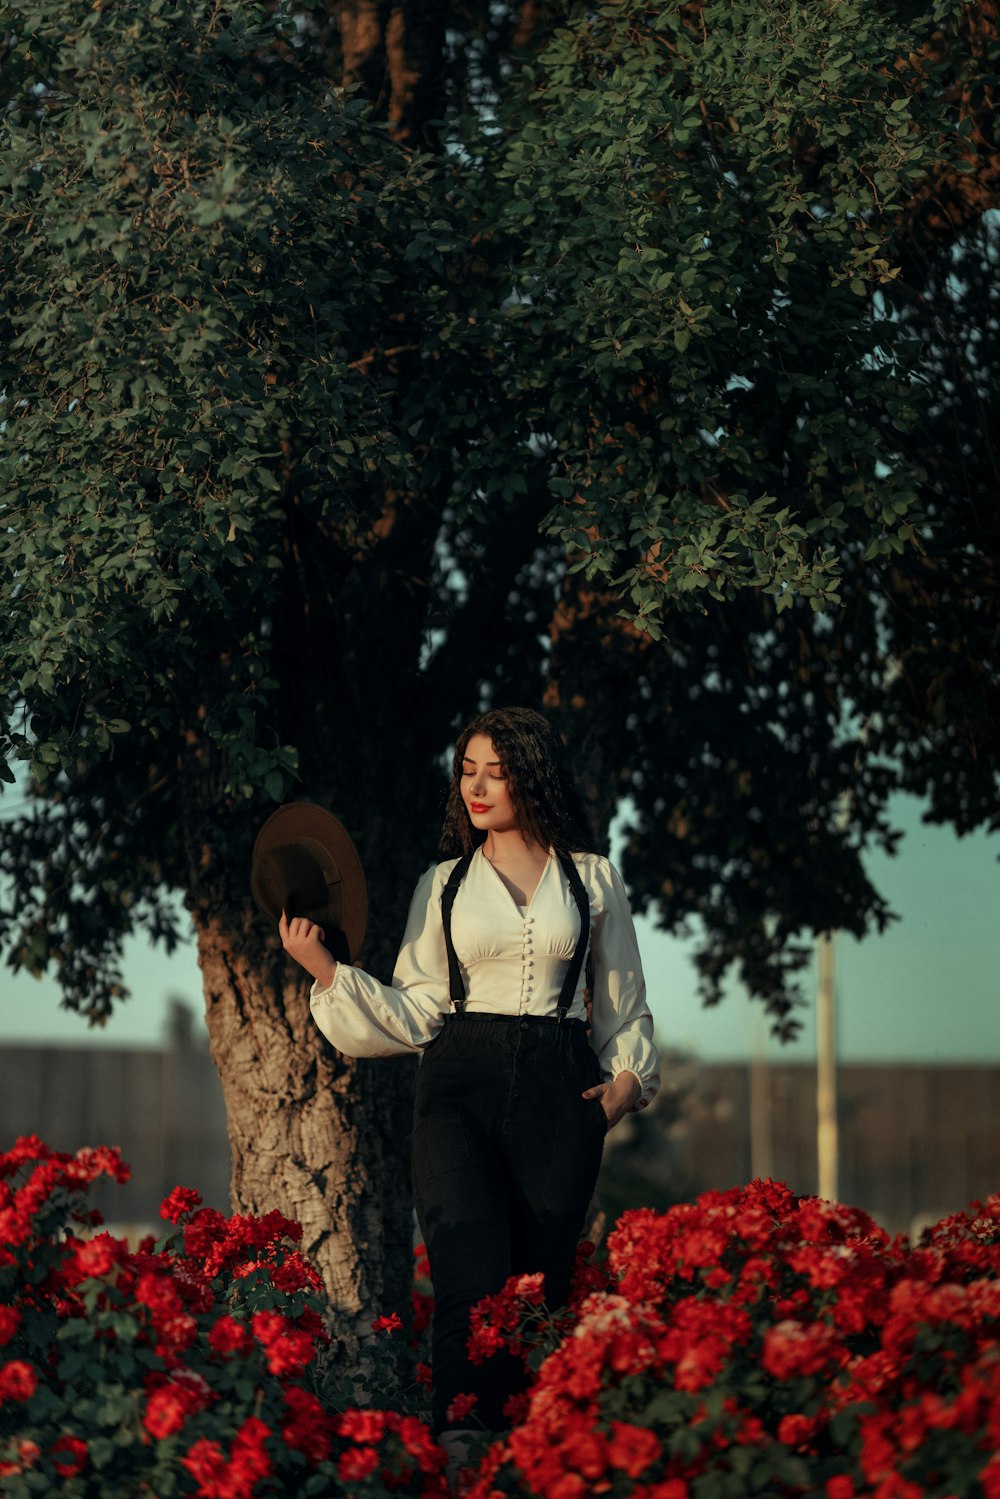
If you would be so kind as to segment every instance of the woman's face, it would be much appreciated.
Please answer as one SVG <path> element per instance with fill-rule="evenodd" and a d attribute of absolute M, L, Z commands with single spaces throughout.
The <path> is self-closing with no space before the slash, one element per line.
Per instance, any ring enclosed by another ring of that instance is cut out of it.
<path fill-rule="evenodd" d="M 487 735 L 477 734 L 469 740 L 462 763 L 460 784 L 462 797 L 473 826 L 480 831 L 491 832 L 507 831 L 517 826 L 517 818 L 492 740 Z"/>

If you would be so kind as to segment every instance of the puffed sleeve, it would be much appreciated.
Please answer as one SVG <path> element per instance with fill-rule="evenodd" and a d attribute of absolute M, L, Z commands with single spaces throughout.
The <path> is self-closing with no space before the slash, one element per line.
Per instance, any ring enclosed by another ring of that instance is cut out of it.
<path fill-rule="evenodd" d="M 625 887 L 621 877 L 606 858 L 596 859 L 592 876 L 597 886 L 597 900 L 592 903 L 593 1002 L 591 1020 L 592 1045 L 602 1066 L 602 1075 L 609 1081 L 623 1071 L 631 1071 L 638 1079 L 643 1090 L 636 1108 L 645 1108 L 659 1088 L 658 1056 L 653 1041 L 653 1019 L 647 1004 L 641 960 Z"/>
<path fill-rule="evenodd" d="M 332 983 L 324 989 L 314 982 L 309 996 L 312 1014 L 321 1031 L 338 1050 L 351 1057 L 384 1057 L 422 1050 L 437 1033 L 450 1006 L 447 959 L 441 913 L 441 891 L 454 861 L 429 868 L 419 882 L 413 895 L 391 986 L 383 984 L 363 970 L 339 962 Z"/>

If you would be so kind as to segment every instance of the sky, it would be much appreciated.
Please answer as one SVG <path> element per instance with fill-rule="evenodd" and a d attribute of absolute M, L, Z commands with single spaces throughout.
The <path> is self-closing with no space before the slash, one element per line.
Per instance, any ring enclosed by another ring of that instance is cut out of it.
<path fill-rule="evenodd" d="M 891 809 L 897 824 L 906 831 L 896 858 L 874 853 L 867 859 L 869 874 L 901 918 L 882 936 L 872 935 L 859 942 L 842 935 L 835 942 L 838 1055 L 843 1062 L 1000 1061 L 1000 834 L 974 834 L 960 840 L 949 830 L 923 825 L 919 802 L 899 796 Z M 103 1030 L 92 1030 L 77 1016 L 60 1008 L 55 982 L 0 970 L 0 1045 L 6 1042 L 155 1047 L 162 1042 L 171 996 L 187 1001 L 203 1030 L 200 975 L 192 942 L 168 959 L 139 938 L 126 949 L 125 978 L 134 994 Z M 799 1041 L 786 1046 L 771 1037 L 764 1012 L 733 982 L 721 1006 L 707 1011 L 698 1003 L 690 943 L 671 938 L 641 918 L 636 925 L 659 1043 L 693 1052 L 705 1060 L 809 1060 L 815 1056 L 812 973 L 804 975 L 803 1029 Z"/>

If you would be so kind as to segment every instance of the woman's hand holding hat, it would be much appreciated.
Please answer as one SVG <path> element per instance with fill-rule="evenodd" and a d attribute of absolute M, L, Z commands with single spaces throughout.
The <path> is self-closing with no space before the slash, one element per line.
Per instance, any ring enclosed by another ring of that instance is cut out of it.
<path fill-rule="evenodd" d="M 325 934 L 323 928 L 306 918 L 294 917 L 290 920 L 283 910 L 279 923 L 279 932 L 284 950 L 325 989 L 331 985 L 336 974 L 337 964 L 324 944 Z"/>
<path fill-rule="evenodd" d="M 294 934 L 296 917 L 319 928 L 319 943 L 328 943 L 328 955 L 335 961 L 354 962 L 362 948 L 367 922 L 368 908 L 366 884 L 358 853 L 344 827 L 325 808 L 310 802 L 291 802 L 271 813 L 255 837 L 251 862 L 250 885 L 257 906 L 272 924 L 284 916 Z"/>

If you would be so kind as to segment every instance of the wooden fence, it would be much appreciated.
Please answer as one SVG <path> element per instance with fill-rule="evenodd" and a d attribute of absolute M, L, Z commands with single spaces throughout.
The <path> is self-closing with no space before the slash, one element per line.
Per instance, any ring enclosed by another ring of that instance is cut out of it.
<path fill-rule="evenodd" d="M 854 1064 L 841 1066 L 838 1074 L 839 1200 L 869 1211 L 888 1231 L 908 1233 L 1000 1190 L 1000 1065 Z M 685 1197 L 711 1187 L 725 1188 L 761 1176 L 785 1182 L 795 1193 L 817 1192 L 816 1074 L 810 1064 L 705 1064 L 682 1058 L 665 1072 L 676 1096 L 662 1107 L 668 1115 L 663 1161 L 670 1193 Z"/>
<path fill-rule="evenodd" d="M 137 1050 L 6 1045 L 0 1048 L 0 1138 L 5 1146 L 22 1134 L 37 1134 L 52 1147 L 71 1152 L 84 1145 L 117 1144 L 132 1168 L 132 1179 L 123 1187 L 103 1180 L 95 1186 L 94 1203 L 111 1223 L 165 1227 L 156 1216 L 160 1202 L 176 1184 L 196 1188 L 210 1206 L 229 1212 L 229 1149 L 221 1085 L 211 1057 L 202 1049 Z"/>
<path fill-rule="evenodd" d="M 134 1171 L 128 1186 L 101 1185 L 95 1204 L 114 1223 L 156 1224 L 159 1201 L 177 1184 L 197 1188 L 207 1204 L 229 1211 L 229 1154 L 221 1086 L 208 1053 L 190 1041 L 160 1051 L 6 1045 L 0 1048 L 0 1147 L 33 1132 L 61 1150 L 103 1143 L 119 1145 Z M 871 1212 L 891 1232 L 906 1232 L 1000 1190 L 1000 1065 L 844 1065 L 839 1072 L 840 1199 Z M 606 1179 L 618 1172 L 630 1179 L 629 1199 L 662 1204 L 711 1188 L 744 1183 L 756 1174 L 784 1181 L 796 1192 L 816 1192 L 815 1073 L 806 1063 L 769 1064 L 760 1068 L 667 1057 L 663 1098 L 651 1109 L 625 1122 L 609 1139 Z"/>

